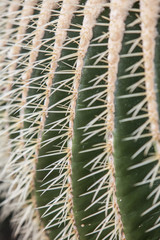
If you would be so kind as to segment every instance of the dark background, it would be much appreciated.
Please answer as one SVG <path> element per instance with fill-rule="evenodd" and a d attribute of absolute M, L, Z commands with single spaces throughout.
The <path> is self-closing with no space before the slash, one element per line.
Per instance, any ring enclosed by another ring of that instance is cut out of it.
<path fill-rule="evenodd" d="M 4 222 L 0 224 L 0 240 L 18 240 L 12 236 L 12 232 L 10 224 L 10 218 L 11 217 L 7 218 Z"/>

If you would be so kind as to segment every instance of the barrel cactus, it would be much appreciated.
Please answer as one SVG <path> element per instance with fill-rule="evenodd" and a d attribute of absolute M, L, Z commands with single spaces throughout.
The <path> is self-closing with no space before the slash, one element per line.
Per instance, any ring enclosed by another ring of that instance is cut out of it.
<path fill-rule="evenodd" d="M 12 225 L 14 234 L 21 240 L 152 240 L 160 240 L 160 102 L 160 20 L 159 16 L 160 8 L 160 0 L 7 0 L 0 0 L 0 92 L 1 106 L 0 117 L 1 121 L 0 130 L 1 141 L 0 162 L 1 222 L 12 213 Z"/>

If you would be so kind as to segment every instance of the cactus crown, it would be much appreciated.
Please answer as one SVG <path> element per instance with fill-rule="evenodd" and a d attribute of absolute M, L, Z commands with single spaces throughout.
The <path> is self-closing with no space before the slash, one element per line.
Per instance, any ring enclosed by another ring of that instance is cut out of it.
<path fill-rule="evenodd" d="M 1 128 L 0 129 L 1 141 L 4 145 L 0 152 L 1 157 L 0 166 L 0 185 L 1 195 L 3 199 L 1 216 L 2 220 L 12 212 L 14 233 L 24 240 L 70 240 L 103 240 L 158 240 L 160 223 L 160 129 L 159 125 L 160 111 L 159 55 L 160 33 L 160 25 L 159 16 L 160 4 L 159 0 L 18 0 L 1 0 L 0 5 L 1 30 L 0 53 Z"/>

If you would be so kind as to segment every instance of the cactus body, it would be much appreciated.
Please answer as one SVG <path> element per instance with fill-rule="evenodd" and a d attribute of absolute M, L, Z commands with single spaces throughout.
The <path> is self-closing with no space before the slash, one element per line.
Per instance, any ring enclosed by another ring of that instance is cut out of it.
<path fill-rule="evenodd" d="M 160 26 L 159 15 L 160 5 L 159 0 L 48 0 L 2 0 L 0 4 L 1 22 L 0 63 L 1 117 L 1 139 L 5 144 L 0 153 L 2 159 L 0 163 L 0 189 L 3 198 L 1 216 L 2 220 L 12 213 L 12 223 L 15 235 L 24 240 L 91 240 L 160 240 L 160 138 L 159 119 L 160 115 L 159 104 L 159 46 Z"/>

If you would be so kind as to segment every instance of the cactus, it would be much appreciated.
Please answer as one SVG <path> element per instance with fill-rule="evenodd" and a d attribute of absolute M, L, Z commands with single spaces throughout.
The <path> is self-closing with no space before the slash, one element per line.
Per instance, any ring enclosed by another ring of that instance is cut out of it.
<path fill-rule="evenodd" d="M 12 213 L 12 225 L 14 234 L 20 240 L 145 240 L 158 240 L 160 236 L 160 131 L 159 123 L 160 113 L 159 98 L 160 100 L 159 66 L 160 22 L 159 18 L 160 0 L 21 0 L 0 0 L 0 35 L 0 61 L 1 123 L 0 134 L 2 143 L 0 153 L 0 188 L 2 201 L 1 222 Z"/>

